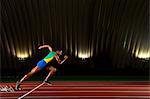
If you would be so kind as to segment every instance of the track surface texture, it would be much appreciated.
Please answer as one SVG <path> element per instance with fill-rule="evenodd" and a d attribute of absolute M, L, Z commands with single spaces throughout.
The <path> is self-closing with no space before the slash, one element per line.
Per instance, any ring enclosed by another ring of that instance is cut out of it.
<path fill-rule="evenodd" d="M 45 84 L 39 88 L 23 98 L 38 99 L 150 99 L 150 82 L 146 81 L 139 81 L 141 82 L 135 81 L 115 81 L 111 82 L 111 81 L 106 82 L 102 81 L 54 81 L 53 80 L 52 85 L 49 85 Z M 21 87 L 22 89 L 21 91 L 7 92 L 0 92 L 0 99 L 16 99 L 34 88 L 40 84 L 42 83 L 40 82 L 36 82 L 36 81 L 34 82 L 26 82 L 22 83 Z M 15 82 L 13 83 L 0 83 L 1 86 L 15 86 Z"/>

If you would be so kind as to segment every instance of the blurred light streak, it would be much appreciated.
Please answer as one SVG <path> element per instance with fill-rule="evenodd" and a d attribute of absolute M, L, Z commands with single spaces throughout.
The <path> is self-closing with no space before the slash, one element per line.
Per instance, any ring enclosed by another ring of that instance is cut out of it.
<path fill-rule="evenodd" d="M 21 52 L 17 52 L 17 55 L 16 56 L 20 59 L 18 60 L 22 60 L 29 57 L 29 53 L 25 52 L 19 53 Z M 30 54 L 31 54 L 31 53 L 30 52 Z"/>
<path fill-rule="evenodd" d="M 83 59 L 88 58 L 90 58 L 90 56 L 91 58 L 90 53 L 83 53 L 79 52 L 78 55 L 78 57 Z"/>
<path fill-rule="evenodd" d="M 141 51 L 137 53 L 136 52 L 136 57 L 143 59 L 147 59 L 150 58 L 150 51 Z"/>

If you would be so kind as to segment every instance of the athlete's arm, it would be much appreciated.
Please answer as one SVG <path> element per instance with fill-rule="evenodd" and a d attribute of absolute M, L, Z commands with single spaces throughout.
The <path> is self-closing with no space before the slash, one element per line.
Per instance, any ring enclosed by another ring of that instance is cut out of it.
<path fill-rule="evenodd" d="M 69 56 L 65 55 L 63 60 L 60 60 L 59 56 L 57 54 L 55 57 L 56 61 L 57 59 L 58 64 L 62 64 L 68 57 Z"/>
<path fill-rule="evenodd" d="M 62 64 L 68 57 L 69 56 L 65 55 L 63 60 L 62 60 L 60 64 Z"/>
<path fill-rule="evenodd" d="M 52 51 L 52 47 L 51 47 L 48 45 L 43 45 L 41 46 L 37 49 L 46 48 L 47 48 L 51 51 Z"/>

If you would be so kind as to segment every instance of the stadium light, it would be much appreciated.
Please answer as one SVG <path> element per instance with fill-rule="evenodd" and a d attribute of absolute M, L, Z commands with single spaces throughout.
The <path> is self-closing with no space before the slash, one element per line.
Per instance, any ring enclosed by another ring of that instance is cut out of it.
<path fill-rule="evenodd" d="M 17 55 L 18 59 L 20 60 L 24 60 L 24 59 L 29 57 L 29 54 L 26 52 L 22 53 L 18 52 Z"/>
<path fill-rule="evenodd" d="M 78 56 L 80 58 L 85 59 L 90 57 L 90 53 L 79 53 Z"/>
<path fill-rule="evenodd" d="M 148 52 L 140 52 L 135 56 L 142 59 L 149 59 L 150 57 L 150 51 Z"/>

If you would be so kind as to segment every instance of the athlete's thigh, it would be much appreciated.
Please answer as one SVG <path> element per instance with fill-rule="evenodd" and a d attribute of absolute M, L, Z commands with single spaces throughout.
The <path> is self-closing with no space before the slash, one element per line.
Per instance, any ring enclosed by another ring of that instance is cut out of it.
<path fill-rule="evenodd" d="M 42 69 L 37 66 L 35 67 L 31 70 L 32 73 L 36 73 L 40 71 Z"/>
<path fill-rule="evenodd" d="M 50 70 L 56 71 L 56 68 L 52 66 L 50 66 L 49 69 Z"/>

